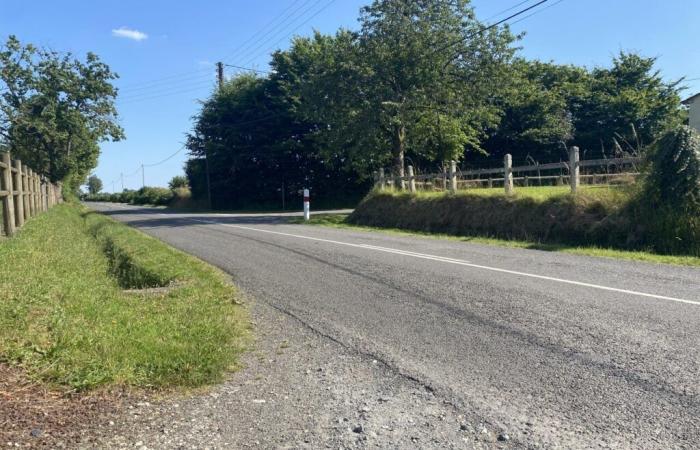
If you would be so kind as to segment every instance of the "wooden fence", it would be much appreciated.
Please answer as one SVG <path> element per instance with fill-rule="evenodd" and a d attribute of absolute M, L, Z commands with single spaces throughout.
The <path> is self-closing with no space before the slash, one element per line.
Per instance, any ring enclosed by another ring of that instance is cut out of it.
<path fill-rule="evenodd" d="M 375 183 L 378 188 L 383 189 L 389 187 L 416 192 L 418 186 L 428 186 L 434 190 L 449 190 L 455 193 L 458 189 L 482 187 L 492 188 L 502 184 L 507 194 L 514 192 L 516 181 L 525 187 L 546 182 L 559 185 L 569 184 L 571 191 L 575 193 L 582 182 L 597 184 L 602 180 L 606 180 L 635 177 L 639 175 L 637 168 L 642 161 L 640 157 L 633 157 L 585 160 L 580 160 L 578 146 L 569 149 L 569 161 L 543 164 L 536 163 L 522 166 L 513 166 L 511 154 L 506 154 L 503 167 L 460 171 L 455 161 L 451 161 L 449 169 L 441 173 L 415 174 L 413 166 L 407 166 L 407 176 L 386 176 L 383 168 L 375 173 Z M 606 170 L 590 174 L 581 174 L 581 168 L 602 168 Z"/>
<path fill-rule="evenodd" d="M 5 236 L 11 236 L 24 225 L 27 220 L 63 201 L 60 183 L 55 184 L 50 182 L 43 176 L 36 173 L 20 161 L 11 159 L 11 155 L 6 152 L 0 152 L 0 202 L 2 206 L 2 226 Z"/>

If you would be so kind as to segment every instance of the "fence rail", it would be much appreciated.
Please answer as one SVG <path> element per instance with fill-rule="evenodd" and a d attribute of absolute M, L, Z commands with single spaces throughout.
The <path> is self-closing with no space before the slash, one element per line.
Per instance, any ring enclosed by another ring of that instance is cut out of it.
<path fill-rule="evenodd" d="M 6 152 L 0 152 L 0 202 L 2 206 L 2 230 L 6 236 L 11 236 L 31 218 L 49 209 L 55 205 L 63 202 L 60 183 L 52 183 L 45 177 L 33 171 L 19 160 L 12 160 L 10 153 Z"/>
<path fill-rule="evenodd" d="M 441 173 L 420 174 L 416 175 L 412 166 L 407 166 L 407 176 L 386 176 L 383 168 L 374 174 L 376 186 L 382 189 L 390 185 L 415 192 L 418 184 L 430 184 L 434 187 L 455 192 L 462 186 L 467 188 L 487 186 L 491 188 L 497 183 L 503 183 L 506 193 L 512 193 L 515 188 L 515 182 L 519 181 L 525 186 L 529 186 L 531 182 L 553 180 L 558 184 L 563 185 L 568 181 L 571 191 L 575 193 L 583 180 L 588 181 L 592 184 L 604 179 L 626 178 L 638 176 L 637 166 L 642 163 L 642 159 L 638 157 L 631 157 L 589 160 L 579 160 L 579 147 L 572 147 L 569 151 L 569 161 L 542 164 L 536 163 L 530 165 L 512 166 L 512 156 L 508 153 L 504 158 L 503 167 L 460 171 L 455 161 L 451 161 L 449 170 Z M 608 170 L 613 167 L 621 171 L 611 173 L 581 174 L 580 168 L 604 167 Z M 542 175 L 542 172 L 560 170 L 560 173 L 555 175 Z M 536 176 L 530 176 L 534 171 Z"/>

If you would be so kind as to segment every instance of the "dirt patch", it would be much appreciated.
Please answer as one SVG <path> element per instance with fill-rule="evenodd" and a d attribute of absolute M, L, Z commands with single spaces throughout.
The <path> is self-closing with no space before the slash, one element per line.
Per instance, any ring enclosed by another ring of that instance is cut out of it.
<path fill-rule="evenodd" d="M 0 363 L 0 448 L 74 448 L 78 442 L 90 442 L 95 437 L 105 432 L 114 423 L 113 418 L 130 404 L 138 401 L 137 395 L 125 392 L 98 392 L 79 394 L 66 390 L 52 389 L 32 381 L 22 370 Z"/>

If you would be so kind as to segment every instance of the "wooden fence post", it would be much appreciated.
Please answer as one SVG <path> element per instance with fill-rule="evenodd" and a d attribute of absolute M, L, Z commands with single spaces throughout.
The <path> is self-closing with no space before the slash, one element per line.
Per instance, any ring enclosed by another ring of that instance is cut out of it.
<path fill-rule="evenodd" d="M 493 180 L 491 176 L 489 176 L 488 181 L 488 185 L 487 183 L 488 188 L 493 188 Z"/>
<path fill-rule="evenodd" d="M 48 180 L 45 178 L 43 178 L 42 185 L 41 193 L 42 195 L 42 203 L 43 211 L 48 211 L 49 207 L 48 200 Z"/>
<path fill-rule="evenodd" d="M 579 148 L 576 146 L 572 146 L 569 151 L 569 158 L 570 184 L 571 192 L 576 193 L 578 189 L 580 181 L 579 154 Z"/>
<path fill-rule="evenodd" d="M 29 181 L 30 183 L 30 192 L 31 216 L 34 217 L 38 214 L 36 198 L 36 181 L 34 172 L 31 168 L 29 173 L 30 177 Z"/>
<path fill-rule="evenodd" d="M 512 160 L 512 154 L 506 154 L 504 158 L 504 185 L 506 194 L 511 195 L 514 191 L 513 181 Z"/>
<path fill-rule="evenodd" d="M 12 164 L 11 157 L 9 152 L 2 152 L 2 161 L 6 167 L 0 169 L 2 172 L 2 188 L 8 192 L 2 201 L 4 227 L 6 235 L 11 237 L 15 232 L 15 218 L 13 177 L 12 176 Z"/>
<path fill-rule="evenodd" d="M 17 193 L 15 197 L 15 219 L 17 228 L 21 228 L 25 222 L 24 202 L 23 177 L 22 164 L 20 160 L 14 161 L 15 174 L 14 183 L 14 188 Z"/>
<path fill-rule="evenodd" d="M 22 179 L 23 184 L 22 186 L 23 196 L 24 212 L 24 216 L 25 222 L 31 217 L 30 194 L 29 172 L 29 168 L 24 164 L 22 164 Z"/>
<path fill-rule="evenodd" d="M 414 169 L 412 165 L 407 166 L 409 181 L 409 190 L 412 194 L 416 192 L 416 185 L 415 180 Z"/>
<path fill-rule="evenodd" d="M 34 182 L 34 189 L 35 205 L 36 215 L 39 215 L 41 211 L 40 196 L 40 192 L 39 188 L 40 182 L 39 175 L 35 172 L 33 170 Z"/>
<path fill-rule="evenodd" d="M 529 179 L 527 175 L 525 175 L 524 178 L 524 186 L 527 187 L 529 186 Z"/>
<path fill-rule="evenodd" d="M 457 192 L 457 174 L 456 161 L 452 160 L 451 162 L 450 160 L 450 190 L 453 194 Z"/>

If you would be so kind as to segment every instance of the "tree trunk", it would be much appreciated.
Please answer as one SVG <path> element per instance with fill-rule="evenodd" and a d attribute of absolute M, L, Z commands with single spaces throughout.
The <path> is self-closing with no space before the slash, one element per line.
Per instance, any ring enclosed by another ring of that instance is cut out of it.
<path fill-rule="evenodd" d="M 392 154 L 393 160 L 393 171 L 395 176 L 401 177 L 405 176 L 404 166 L 405 144 L 405 135 L 406 133 L 404 125 L 396 125 L 394 129 Z M 399 186 L 404 190 L 405 184 L 404 180 L 400 180 Z"/>

